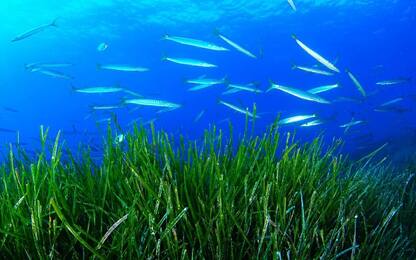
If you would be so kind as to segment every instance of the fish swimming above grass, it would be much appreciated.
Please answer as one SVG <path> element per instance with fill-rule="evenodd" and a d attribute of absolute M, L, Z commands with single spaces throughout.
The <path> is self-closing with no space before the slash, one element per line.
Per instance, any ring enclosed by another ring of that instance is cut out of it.
<path fill-rule="evenodd" d="M 403 98 L 397 98 L 393 99 L 382 104 L 381 103 L 380 107 L 392 106 L 391 105 L 395 104 L 404 100 Z"/>
<path fill-rule="evenodd" d="M 322 125 L 324 122 L 318 119 L 316 120 L 315 120 L 299 125 L 302 127 L 311 127 L 315 126 Z"/>
<path fill-rule="evenodd" d="M 288 2 L 288 3 L 292 9 L 293 11 L 297 11 L 296 5 L 295 4 L 293 0 L 287 0 Z"/>
<path fill-rule="evenodd" d="M 410 82 L 412 80 L 409 78 L 405 79 L 388 80 L 380 81 L 376 83 L 376 85 L 383 86 L 389 86 L 402 84 Z"/>
<path fill-rule="evenodd" d="M 90 109 L 95 110 L 110 110 L 119 109 L 123 107 L 119 105 L 95 105 L 90 107 L 92 108 Z"/>
<path fill-rule="evenodd" d="M 286 118 L 283 119 L 278 121 L 278 124 L 281 125 L 285 125 L 299 122 L 311 119 L 316 117 L 315 113 L 310 115 L 299 115 Z"/>
<path fill-rule="evenodd" d="M 315 68 L 304 67 L 304 66 L 293 65 L 292 68 L 292 69 L 296 69 L 311 73 L 322 75 L 328 76 L 332 76 L 335 74 L 331 72 L 330 72 Z"/>
<path fill-rule="evenodd" d="M 107 64 L 106 65 L 98 64 L 97 63 L 97 67 L 98 69 L 107 70 L 119 71 L 128 72 L 146 72 L 150 70 L 147 68 L 135 66 L 125 65 Z"/>
<path fill-rule="evenodd" d="M 340 70 L 334 65 L 329 61 L 319 54 L 313 50 L 311 49 L 301 41 L 294 35 L 292 35 L 292 37 L 302 49 L 315 59 L 320 63 L 332 71 L 339 73 L 340 73 Z"/>
<path fill-rule="evenodd" d="M 163 39 L 175 42 L 180 44 L 185 45 L 191 46 L 199 48 L 206 49 L 214 51 L 228 51 L 228 49 L 209 42 L 204 41 L 191 38 L 182 37 L 166 35 L 163 38 Z"/>
<path fill-rule="evenodd" d="M 64 73 L 53 70 L 46 69 L 40 68 L 35 68 L 37 69 L 32 69 L 31 72 L 35 72 L 46 75 L 51 77 L 64 79 L 68 80 L 72 80 L 73 78 L 74 77 L 64 74 Z"/>
<path fill-rule="evenodd" d="M 339 126 L 341 128 L 346 128 L 346 130 L 344 131 L 346 131 L 353 126 L 354 126 L 364 123 L 364 121 L 360 120 L 356 120 L 352 119 L 350 122 Z"/>
<path fill-rule="evenodd" d="M 313 94 L 317 94 L 331 90 L 339 87 L 339 84 L 335 84 L 331 85 L 327 85 L 319 87 L 317 87 L 306 91 Z"/>
<path fill-rule="evenodd" d="M 366 93 L 363 87 L 356 77 L 348 70 L 346 70 L 347 73 L 350 78 L 353 82 L 356 87 L 363 97 L 366 97 Z"/>
<path fill-rule="evenodd" d="M 242 47 L 236 43 L 232 41 L 228 38 L 218 32 L 217 33 L 218 37 L 219 37 L 227 43 L 238 51 L 252 58 L 257 59 L 257 57 L 249 51 L 246 49 Z"/>
<path fill-rule="evenodd" d="M 184 58 L 177 58 L 167 57 L 163 57 L 162 60 L 166 61 L 170 61 L 170 62 L 182 65 L 198 67 L 213 68 L 218 67 L 217 65 L 213 64 L 203 61 L 194 59 Z"/>
<path fill-rule="evenodd" d="M 195 118 L 194 121 L 194 123 L 196 123 L 201 119 L 205 112 L 205 110 L 201 110 Z"/>
<path fill-rule="evenodd" d="M 57 19 L 56 19 L 51 22 L 51 23 L 38 26 L 38 27 L 32 29 L 17 36 L 12 40 L 12 42 L 16 42 L 27 38 L 39 33 L 50 27 L 57 27 Z"/>
<path fill-rule="evenodd" d="M 309 93 L 309 92 L 294 88 L 271 83 L 271 86 L 267 92 L 271 91 L 273 89 L 279 90 L 304 100 L 315 102 L 323 104 L 330 104 L 331 102 L 315 94 Z"/>
<path fill-rule="evenodd" d="M 72 87 L 72 88 L 75 92 L 87 94 L 99 94 L 114 93 L 121 92 L 125 91 L 125 89 L 120 87 L 114 86 L 116 87 L 94 87 L 82 88 L 78 88 Z"/>
<path fill-rule="evenodd" d="M 219 103 L 235 111 L 246 115 L 252 118 L 261 118 L 257 115 L 255 115 L 247 109 L 243 109 L 231 104 L 220 100 Z"/>
<path fill-rule="evenodd" d="M 174 103 L 162 100 L 152 99 L 126 99 L 125 101 L 124 99 L 124 104 L 131 104 L 143 106 L 158 107 L 167 108 L 171 108 L 176 109 L 181 107 L 181 105 L 179 104 Z"/>

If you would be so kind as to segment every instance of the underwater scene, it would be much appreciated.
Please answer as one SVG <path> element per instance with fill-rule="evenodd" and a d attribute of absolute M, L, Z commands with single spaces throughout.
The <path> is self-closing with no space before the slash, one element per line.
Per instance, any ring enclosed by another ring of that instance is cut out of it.
<path fill-rule="evenodd" d="M 144 259 L 416 259 L 416 2 L 415 0 L 338 0 L 204 0 L 94 0 L 86 1 L 4 0 L 0 5 L 0 258 L 35 259 L 109 258 Z"/>

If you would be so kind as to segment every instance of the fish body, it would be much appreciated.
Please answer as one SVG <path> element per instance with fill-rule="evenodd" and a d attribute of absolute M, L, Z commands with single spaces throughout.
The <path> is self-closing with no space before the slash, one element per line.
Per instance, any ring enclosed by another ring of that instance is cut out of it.
<path fill-rule="evenodd" d="M 104 43 L 100 43 L 97 47 L 97 51 L 102 52 L 106 50 L 109 46 L 108 44 L 103 42 Z"/>
<path fill-rule="evenodd" d="M 395 80 L 386 80 L 377 82 L 376 85 L 383 86 L 388 86 L 402 84 L 406 83 L 410 81 L 410 79 L 399 79 Z"/>
<path fill-rule="evenodd" d="M 116 71 L 131 72 L 146 72 L 150 70 L 147 68 L 135 66 L 125 65 L 118 65 L 112 64 L 104 65 L 98 64 L 97 67 L 99 69 L 112 70 Z"/>
<path fill-rule="evenodd" d="M 181 106 L 182 105 L 170 102 L 168 102 L 163 100 L 149 99 L 128 99 L 123 102 L 126 104 L 131 104 L 145 106 L 157 107 L 170 108 L 180 108 Z"/>
<path fill-rule="evenodd" d="M 229 88 L 229 89 L 223 92 L 222 91 L 222 95 L 228 95 L 237 93 L 242 91 L 241 89 L 233 88 Z"/>
<path fill-rule="evenodd" d="M 162 59 L 165 60 L 178 64 L 197 67 L 213 68 L 218 67 L 217 65 L 208 63 L 204 61 L 186 58 L 176 58 L 166 57 Z"/>
<path fill-rule="evenodd" d="M 345 128 L 350 128 L 350 127 L 358 125 L 364 123 L 364 121 L 360 120 L 352 120 L 351 122 L 341 125 L 338 127 Z"/>
<path fill-rule="evenodd" d="M 331 85 L 328 85 L 314 88 L 307 91 L 308 92 L 313 94 L 317 94 L 331 90 L 339 87 L 339 84 L 335 84 Z"/>
<path fill-rule="evenodd" d="M 297 11 L 296 5 L 295 4 L 293 0 L 288 0 L 288 4 L 289 4 L 293 11 Z"/>
<path fill-rule="evenodd" d="M 314 114 L 310 114 L 312 115 L 299 115 L 286 118 L 285 119 L 279 120 L 278 124 L 281 125 L 283 125 L 295 123 L 303 121 L 314 118 L 317 116 Z"/>
<path fill-rule="evenodd" d="M 229 103 L 225 102 L 220 100 L 219 103 L 231 109 L 240 113 L 245 114 L 252 118 L 254 117 L 257 118 L 261 118 L 258 115 L 254 116 L 254 114 L 248 111 L 248 109 L 245 110 Z"/>
<path fill-rule="evenodd" d="M 96 110 L 110 110 L 117 109 L 121 108 L 121 106 L 115 105 L 108 105 L 106 106 L 92 106 L 91 109 Z"/>
<path fill-rule="evenodd" d="M 113 93 L 120 92 L 124 91 L 124 89 L 120 87 L 91 87 L 87 88 L 73 88 L 75 92 L 87 94 L 98 94 Z"/>
<path fill-rule="evenodd" d="M 238 51 L 252 58 L 257 59 L 257 57 L 249 51 L 246 49 L 242 47 L 236 43 L 232 41 L 223 35 L 218 33 L 218 37 L 219 37 L 227 43 Z"/>
<path fill-rule="evenodd" d="M 184 45 L 186 45 L 195 47 L 205 49 L 216 51 L 227 51 L 229 50 L 221 46 L 216 45 L 212 43 L 200 40 L 184 37 L 165 35 L 163 39 L 171 41 Z"/>
<path fill-rule="evenodd" d="M 381 107 L 390 106 L 390 105 L 403 101 L 403 98 L 397 98 L 392 100 L 391 100 L 384 103 L 379 106 Z"/>
<path fill-rule="evenodd" d="M 215 85 L 211 84 L 200 84 L 202 85 L 197 85 L 193 87 L 188 89 L 188 91 L 196 91 L 208 88 Z"/>
<path fill-rule="evenodd" d="M 37 72 L 51 77 L 64 79 L 69 80 L 73 79 L 73 77 L 57 71 L 53 70 L 45 69 L 41 68 L 37 68 L 30 71 L 35 72 Z"/>
<path fill-rule="evenodd" d="M 297 38 L 295 35 L 292 35 L 292 36 L 300 47 L 306 52 L 320 63 L 329 69 L 335 72 L 340 73 L 340 70 L 334 65 L 329 61 L 319 54 L 310 48 L 298 39 Z"/>
<path fill-rule="evenodd" d="M 25 65 L 25 68 L 30 71 L 33 72 L 34 72 L 38 69 L 45 68 L 60 68 L 73 66 L 73 64 L 71 63 L 43 63 L 40 62 L 36 63 L 30 63 Z"/>
<path fill-rule="evenodd" d="M 309 92 L 294 88 L 290 87 L 283 86 L 271 83 L 273 84 L 269 90 L 274 89 L 280 90 L 284 92 L 297 97 L 301 99 L 319 103 L 326 104 L 330 104 L 330 102 L 323 98 L 315 94 L 309 93 Z"/>
<path fill-rule="evenodd" d="M 353 82 L 356 87 L 363 97 L 366 97 L 366 93 L 363 87 L 356 77 L 350 72 L 351 71 L 346 70 L 347 73 L 350 78 Z"/>
<path fill-rule="evenodd" d="M 293 65 L 292 69 L 298 69 L 307 72 L 322 75 L 328 76 L 332 76 L 335 75 L 331 72 L 330 72 L 315 68 L 311 68 L 302 66 Z"/>
<path fill-rule="evenodd" d="M 242 85 L 230 84 L 227 86 L 231 89 L 237 89 L 241 91 L 246 91 L 256 93 L 263 93 L 263 91 L 258 89 L 254 87 L 251 87 L 255 84 Z"/>
<path fill-rule="evenodd" d="M 205 85 L 213 85 L 224 84 L 226 80 L 225 79 L 216 79 L 202 78 L 199 78 L 195 79 L 187 80 L 186 82 L 190 84 Z"/>
<path fill-rule="evenodd" d="M 41 25 L 28 31 L 21 34 L 15 37 L 12 41 L 12 42 L 16 42 L 27 38 L 31 36 L 41 32 L 50 27 L 57 27 L 57 22 L 56 24 L 57 19 L 55 19 L 52 23 Z"/>
<path fill-rule="evenodd" d="M 305 123 L 299 126 L 304 127 L 308 127 L 317 126 L 323 124 L 323 121 L 322 121 L 318 119 L 316 120 L 315 120 Z"/>
<path fill-rule="evenodd" d="M 199 121 L 201 119 L 205 112 L 205 110 L 203 110 L 199 113 L 198 114 L 195 118 L 194 121 L 195 123 Z"/>

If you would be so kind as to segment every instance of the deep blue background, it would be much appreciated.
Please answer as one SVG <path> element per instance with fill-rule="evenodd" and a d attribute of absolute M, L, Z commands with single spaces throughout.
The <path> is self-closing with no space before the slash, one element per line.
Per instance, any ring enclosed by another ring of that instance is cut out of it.
<path fill-rule="evenodd" d="M 339 83 L 343 87 L 321 95 L 330 100 L 343 96 L 360 98 L 359 93 L 344 72 L 348 68 L 360 81 L 368 93 L 379 90 L 375 83 L 381 80 L 416 77 L 416 1 L 368 1 L 364 4 L 357 1 L 296 1 L 299 11 L 294 13 L 285 1 L 274 4 L 269 1 L 146 1 L 141 6 L 139 1 L 91 1 L 88 5 L 79 0 L 66 3 L 21 0 L 1 4 L 0 31 L 0 127 L 19 131 L 21 143 L 25 143 L 29 151 L 39 146 L 39 125 L 50 126 L 52 136 L 61 128 L 68 146 L 74 148 L 81 142 L 100 146 L 107 124 L 97 124 L 97 120 L 110 116 L 103 113 L 91 114 L 90 105 L 107 105 L 120 103 L 125 94 L 86 95 L 72 92 L 71 85 L 78 87 L 120 85 L 150 98 L 161 99 L 183 104 L 183 108 L 167 113 L 157 114 L 158 109 L 146 108 L 136 110 L 125 108 L 115 111 L 119 124 L 126 131 L 133 118 L 142 123 L 157 117 L 156 127 L 192 139 L 199 138 L 207 127 L 214 124 L 227 128 L 226 119 L 230 119 L 238 136 L 243 131 L 245 116 L 218 104 L 219 99 L 239 106 L 252 108 L 254 102 L 261 117 L 256 123 L 256 130 L 259 134 L 281 113 L 282 117 L 303 114 L 317 113 L 330 121 L 322 126 L 306 128 L 283 127 L 282 132 L 296 130 L 299 140 L 307 140 L 321 133 L 330 141 L 335 136 L 346 140 L 345 151 L 360 154 L 373 150 L 388 141 L 389 145 L 384 152 L 392 158 L 401 160 L 415 153 L 416 137 L 415 99 L 416 91 L 414 81 L 379 91 L 361 104 L 346 102 L 325 105 L 308 102 L 277 91 L 261 94 L 241 93 L 221 97 L 226 86 L 217 86 L 197 92 L 189 92 L 185 80 L 203 75 L 216 78 L 227 77 L 231 83 L 260 82 L 262 91 L 268 89 L 270 81 L 306 90 L 321 85 Z M 162 40 L 164 34 L 190 37 L 210 41 L 229 47 L 213 34 L 217 28 L 227 37 L 262 57 L 254 60 L 230 48 L 231 52 L 216 52 L 185 46 Z M 343 72 L 333 77 L 315 75 L 291 69 L 292 64 L 311 66 L 317 63 L 290 38 L 295 33 L 300 40 L 330 60 L 339 59 L 337 65 Z M 75 66 L 59 70 L 75 77 L 72 82 L 25 71 L 24 64 L 32 62 L 72 62 Z M 162 61 L 164 55 L 199 59 L 218 64 L 220 68 L 208 69 L 183 66 Z M 96 63 L 130 64 L 151 68 L 147 73 L 131 73 L 96 70 Z M 375 106 L 401 96 L 406 100 L 400 104 L 410 111 L 406 113 L 378 113 L 373 111 Z M 9 42 L 17 35 L 41 24 L 47 23 L 58 17 L 59 28 L 52 28 L 19 42 Z M 352 117 L 368 122 L 345 134 L 339 125 L 349 122 Z M 16 142 L 16 134 L 0 132 L 0 143 Z M 97 53 L 96 47 L 101 42 L 109 43 L 109 50 Z M 202 109 L 206 111 L 198 123 L 193 122 Z M 20 111 L 15 113 L 2 109 L 2 105 Z M 372 136 L 367 140 L 356 141 L 360 135 Z"/>

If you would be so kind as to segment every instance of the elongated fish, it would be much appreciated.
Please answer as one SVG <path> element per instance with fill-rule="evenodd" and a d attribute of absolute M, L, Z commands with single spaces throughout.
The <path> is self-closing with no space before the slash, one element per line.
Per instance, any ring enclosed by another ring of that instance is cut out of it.
<path fill-rule="evenodd" d="M 57 22 L 56 24 L 57 19 L 54 19 L 52 23 L 41 25 L 28 31 L 21 34 L 15 37 L 12 41 L 12 42 L 16 42 L 27 38 L 31 36 L 41 32 L 50 27 L 57 27 Z"/>
<path fill-rule="evenodd" d="M 219 37 L 227 43 L 238 51 L 252 58 L 257 59 L 257 57 L 249 51 L 246 49 L 242 47 L 236 43 L 232 41 L 223 35 L 219 33 L 218 32 L 218 37 Z"/>
<path fill-rule="evenodd" d="M 341 125 L 338 127 L 345 128 L 350 128 L 350 127 L 358 125 L 364 123 L 364 121 L 360 120 L 354 120 L 354 119 L 348 123 Z"/>
<path fill-rule="evenodd" d="M 194 59 L 184 58 L 177 58 L 165 57 L 161 60 L 164 60 L 172 62 L 178 64 L 190 66 L 199 67 L 211 68 L 218 67 L 217 65 L 208 63 L 204 61 Z"/>
<path fill-rule="evenodd" d="M 157 107 L 170 108 L 180 108 L 181 106 L 182 105 L 178 104 L 162 100 L 152 99 L 128 99 L 124 101 L 124 104 L 131 104 L 145 106 Z"/>
<path fill-rule="evenodd" d="M 320 63 L 329 69 L 338 73 L 340 73 L 339 69 L 329 61 L 316 52 L 311 49 L 298 39 L 297 38 L 295 35 L 292 35 L 292 36 L 300 47 L 306 52 Z"/>
<path fill-rule="evenodd" d="M 205 49 L 216 51 L 227 51 L 229 50 L 225 48 L 214 44 L 209 42 L 204 41 L 190 38 L 174 36 L 166 35 L 163 38 L 166 40 L 172 41 L 183 45 L 186 45 L 195 47 Z"/>
<path fill-rule="evenodd" d="M 247 109 L 245 110 L 229 103 L 225 102 L 220 100 L 219 103 L 231 109 L 240 113 L 245 114 L 252 118 L 254 117 L 254 114 Z M 256 118 L 260 118 L 257 114 L 255 117 Z"/>
<path fill-rule="evenodd" d="M 202 85 L 197 85 L 193 87 L 188 89 L 188 91 L 196 91 L 208 88 L 212 86 L 214 86 L 214 84 L 200 84 Z"/>
<path fill-rule="evenodd" d="M 353 82 L 356 87 L 363 97 L 366 97 L 366 93 L 364 89 L 361 84 L 353 74 L 348 70 L 346 70 L 347 73 L 350 78 Z"/>
<path fill-rule="evenodd" d="M 330 102 L 315 94 L 309 93 L 309 92 L 294 88 L 290 87 L 283 86 L 272 83 L 271 86 L 268 91 L 275 89 L 280 90 L 284 92 L 297 97 L 301 99 L 319 103 L 326 104 L 330 104 Z"/>
<path fill-rule="evenodd" d="M 395 98 L 397 99 L 393 99 L 382 104 L 379 106 L 382 107 L 389 106 L 396 103 L 400 102 L 404 100 L 403 98 Z"/>
<path fill-rule="evenodd" d="M 314 114 L 310 114 L 312 115 L 299 115 L 286 118 L 285 119 L 279 120 L 278 124 L 281 125 L 283 125 L 295 123 L 303 121 L 314 118 L 317 116 Z"/>
<path fill-rule="evenodd" d="M 293 0 L 288 0 L 288 4 L 289 4 L 293 11 L 297 11 L 296 5 L 295 4 Z"/>
<path fill-rule="evenodd" d="M 30 63 L 25 65 L 25 68 L 33 72 L 37 69 L 40 68 L 60 68 L 73 66 L 73 64 L 71 63 L 46 63 L 39 62 L 35 63 Z"/>
<path fill-rule="evenodd" d="M 231 89 L 236 89 L 241 91 L 245 91 L 255 93 L 263 93 L 263 91 L 256 88 L 255 85 L 256 84 L 251 83 L 246 85 L 229 84 L 228 87 Z"/>
<path fill-rule="evenodd" d="M 201 119 L 205 112 L 205 110 L 201 110 L 199 114 L 198 112 L 198 115 L 195 117 L 194 122 L 195 124 L 197 122 Z"/>
<path fill-rule="evenodd" d="M 330 72 L 322 70 L 315 68 L 304 67 L 304 66 L 293 65 L 292 68 L 293 69 L 298 69 L 307 72 L 322 75 L 329 76 L 333 76 L 334 74 Z"/>
<path fill-rule="evenodd" d="M 376 85 L 383 86 L 388 86 L 402 84 L 406 83 L 410 81 L 410 79 L 399 79 L 395 80 L 386 80 L 377 82 Z"/>
<path fill-rule="evenodd" d="M 107 64 L 108 65 L 97 64 L 97 68 L 100 69 L 110 70 L 128 72 L 146 72 L 150 70 L 147 68 L 135 66 L 125 65 Z"/>
<path fill-rule="evenodd" d="M 35 72 L 43 74 L 51 77 L 64 79 L 69 80 L 73 79 L 73 77 L 57 71 L 53 70 L 46 69 L 40 68 L 36 69 L 30 71 L 32 72 Z"/>
<path fill-rule="evenodd" d="M 242 91 L 241 89 L 233 88 L 229 88 L 229 89 L 223 92 L 222 91 L 222 95 L 228 95 L 237 93 Z"/>
<path fill-rule="evenodd" d="M 317 94 L 331 90 L 339 87 L 339 84 L 335 84 L 331 85 L 328 85 L 314 88 L 307 91 L 308 92 L 313 94 Z"/>
<path fill-rule="evenodd" d="M 120 87 L 97 87 L 81 88 L 77 88 L 73 87 L 73 89 L 75 92 L 87 94 L 98 94 L 113 93 L 120 92 L 124 91 L 124 89 Z"/>
<path fill-rule="evenodd" d="M 96 106 L 91 106 L 91 109 L 94 110 L 112 110 L 122 108 L 122 106 L 118 105 L 94 105 Z"/>
<path fill-rule="evenodd" d="M 308 122 L 305 123 L 300 125 L 302 127 L 308 127 L 317 126 L 323 124 L 323 121 L 322 121 L 318 119 L 316 120 L 315 120 Z"/>
<path fill-rule="evenodd" d="M 221 79 L 217 79 L 203 78 L 199 78 L 195 79 L 187 80 L 186 82 L 190 84 L 205 85 L 214 85 L 223 84 L 227 81 L 226 80 L 225 78 Z"/>

